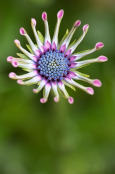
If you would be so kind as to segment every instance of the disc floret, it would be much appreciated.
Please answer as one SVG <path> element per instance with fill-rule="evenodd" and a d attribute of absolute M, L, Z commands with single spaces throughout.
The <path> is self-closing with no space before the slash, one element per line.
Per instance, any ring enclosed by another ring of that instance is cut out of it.
<path fill-rule="evenodd" d="M 68 60 L 64 55 L 64 53 L 60 53 L 59 50 L 54 51 L 50 50 L 46 52 L 46 54 L 41 56 L 38 62 L 38 70 L 40 74 L 41 75 L 47 79 L 50 80 L 54 80 L 54 81 L 58 80 L 62 80 L 64 76 L 66 76 L 68 71 L 70 70 L 69 66 L 68 65 L 69 61 Z"/>

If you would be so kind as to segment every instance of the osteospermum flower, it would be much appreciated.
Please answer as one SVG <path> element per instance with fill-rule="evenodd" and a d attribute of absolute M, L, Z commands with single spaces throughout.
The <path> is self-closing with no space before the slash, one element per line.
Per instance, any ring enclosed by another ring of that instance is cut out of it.
<path fill-rule="evenodd" d="M 41 33 L 36 31 L 36 21 L 33 17 L 31 20 L 31 24 L 32 28 L 37 44 L 34 44 L 24 28 L 20 28 L 20 34 L 24 36 L 27 40 L 29 44 L 27 47 L 29 51 L 26 51 L 21 45 L 19 40 L 14 40 L 14 42 L 19 49 L 20 49 L 23 54 L 16 54 L 21 58 L 17 58 L 9 56 L 7 59 L 8 62 L 11 62 L 14 67 L 20 67 L 24 70 L 29 72 L 23 75 L 17 75 L 13 72 L 9 73 L 9 77 L 13 79 L 17 79 L 17 83 L 23 85 L 27 85 L 36 84 L 39 86 L 35 89 L 33 89 L 33 93 L 37 93 L 44 88 L 43 96 L 40 100 L 41 103 L 45 103 L 48 99 L 49 94 L 52 88 L 55 95 L 54 99 L 55 103 L 59 101 L 59 96 L 58 89 L 60 89 L 64 95 L 68 100 L 71 105 L 74 101 L 74 100 L 68 93 L 65 86 L 68 86 L 74 90 L 76 86 L 92 96 L 94 94 L 94 90 L 90 87 L 86 87 L 76 82 L 79 80 L 85 81 L 94 86 L 99 87 L 101 86 L 101 81 L 97 79 L 90 79 L 88 75 L 83 74 L 78 71 L 82 66 L 88 65 L 92 63 L 98 62 L 102 62 L 107 61 L 107 57 L 103 56 L 99 56 L 98 58 L 80 61 L 79 60 L 85 56 L 97 50 L 101 49 L 105 45 L 99 41 L 95 46 L 95 47 L 90 50 L 85 50 L 87 51 L 77 53 L 73 53 L 78 46 L 84 38 L 88 30 L 89 26 L 88 24 L 83 26 L 83 33 L 79 39 L 70 44 L 71 39 L 77 28 L 80 26 L 81 22 L 79 19 L 73 25 L 70 31 L 67 30 L 65 34 L 60 43 L 58 43 L 58 36 L 60 24 L 63 17 L 64 11 L 60 10 L 57 14 L 57 22 L 52 41 L 50 37 L 49 29 L 46 12 L 42 12 L 42 18 L 44 22 L 45 28 L 45 37 L 44 39 Z"/>

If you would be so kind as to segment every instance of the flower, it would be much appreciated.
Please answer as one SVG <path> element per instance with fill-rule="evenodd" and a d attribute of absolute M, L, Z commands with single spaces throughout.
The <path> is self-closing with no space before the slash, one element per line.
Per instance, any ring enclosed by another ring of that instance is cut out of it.
<path fill-rule="evenodd" d="M 85 50 L 87 51 L 77 53 L 73 53 L 78 46 L 84 38 L 88 30 L 89 26 L 88 24 L 83 26 L 83 33 L 80 38 L 76 42 L 76 39 L 71 45 L 70 42 L 72 37 L 78 27 L 80 26 L 81 22 L 79 19 L 73 25 L 70 31 L 67 30 L 65 34 L 60 43 L 58 43 L 58 36 L 60 24 L 63 17 L 64 11 L 60 10 L 57 14 L 57 21 L 52 41 L 51 40 L 49 31 L 49 27 L 47 19 L 47 13 L 45 12 L 42 13 L 42 18 L 44 22 L 45 28 L 45 39 L 39 31 L 36 31 L 36 21 L 33 17 L 31 20 L 31 24 L 32 28 L 37 44 L 34 44 L 24 28 L 20 28 L 20 34 L 24 36 L 27 40 L 29 44 L 27 47 L 29 51 L 25 50 L 21 45 L 19 40 L 14 40 L 15 45 L 20 49 L 23 54 L 17 52 L 18 58 L 9 56 L 6 61 L 10 62 L 15 67 L 20 67 L 24 70 L 29 72 L 23 75 L 17 75 L 13 72 L 9 73 L 9 77 L 13 79 L 17 79 L 17 83 L 21 85 L 27 85 L 36 84 L 39 86 L 35 89 L 33 89 L 33 93 L 37 93 L 44 88 L 43 96 L 40 100 L 41 103 L 45 103 L 48 99 L 49 94 L 52 88 L 55 96 L 53 101 L 58 102 L 59 98 L 58 88 L 62 92 L 65 98 L 67 98 L 69 103 L 72 104 L 74 100 L 68 93 L 65 86 L 68 86 L 74 90 L 76 86 L 92 96 L 94 94 L 94 90 L 90 87 L 86 87 L 76 82 L 76 81 L 81 80 L 87 82 L 92 85 L 98 87 L 102 85 L 100 80 L 96 79 L 90 79 L 89 76 L 82 73 L 77 70 L 83 66 L 88 65 L 92 63 L 99 62 L 103 62 L 107 61 L 107 57 L 103 56 L 99 56 L 98 58 L 80 61 L 79 60 L 85 56 L 97 50 L 101 49 L 105 45 L 101 42 L 98 42 L 95 47 L 90 50 Z"/>

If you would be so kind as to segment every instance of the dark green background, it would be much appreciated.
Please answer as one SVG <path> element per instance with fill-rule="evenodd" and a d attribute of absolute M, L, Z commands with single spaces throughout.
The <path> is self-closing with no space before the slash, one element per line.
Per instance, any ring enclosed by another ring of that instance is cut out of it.
<path fill-rule="evenodd" d="M 113 0 L 50 0 L 5 0 L 0 1 L 0 174 L 115 174 L 115 56 L 115 1 Z M 19 28 L 23 26 L 28 32 L 30 36 L 34 39 L 30 24 L 30 20 L 33 16 L 37 21 L 37 27 L 44 35 L 44 26 L 41 18 L 41 14 L 44 10 L 48 13 L 48 17 L 51 35 L 52 37 L 56 21 L 56 15 L 59 9 L 64 9 L 65 13 L 60 30 L 59 38 L 61 39 L 67 28 L 71 28 L 71 26 L 76 19 L 81 19 L 82 24 L 74 35 L 74 39 L 79 37 L 82 32 L 82 26 L 88 23 L 90 27 L 87 35 L 76 51 L 80 51 L 91 48 L 98 42 L 100 41 L 104 42 L 105 46 L 102 50 L 98 51 L 87 57 L 88 58 L 93 58 L 103 54 L 108 57 L 109 61 L 105 63 L 98 63 L 82 69 L 80 71 L 91 75 L 91 78 L 98 78 L 102 81 L 103 85 L 101 88 L 95 88 L 95 96 L 90 96 L 78 89 L 74 92 L 68 88 L 70 94 L 76 99 L 73 105 L 69 105 L 67 101 L 61 96 L 60 102 L 57 104 L 53 102 L 53 95 L 50 95 L 49 100 L 46 104 L 42 104 L 38 101 L 42 96 L 42 92 L 37 95 L 32 92 L 33 86 L 26 87 L 18 85 L 15 80 L 8 79 L 9 72 L 13 71 L 21 74 L 22 70 L 18 68 L 15 68 L 5 61 L 8 56 L 15 56 L 18 51 L 13 42 L 14 39 L 19 39 L 24 47 L 26 40 L 19 33 Z"/>

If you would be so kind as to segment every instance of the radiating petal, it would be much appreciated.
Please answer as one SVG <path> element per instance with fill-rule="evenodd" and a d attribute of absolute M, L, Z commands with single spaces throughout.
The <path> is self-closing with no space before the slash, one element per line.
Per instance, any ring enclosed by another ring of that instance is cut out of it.
<path fill-rule="evenodd" d="M 43 46 L 43 45 L 38 36 L 36 29 L 36 21 L 33 17 L 31 20 L 31 24 L 35 38 L 38 46 L 38 49 L 39 47 L 41 51 L 41 46 Z"/>
<path fill-rule="evenodd" d="M 62 43 L 61 47 L 62 45 L 66 45 L 66 49 L 67 48 L 71 40 L 73 35 L 78 27 L 80 26 L 81 22 L 80 20 L 79 20 L 75 22 L 71 29 L 69 33 L 65 39 Z"/>
<path fill-rule="evenodd" d="M 29 85 L 36 84 L 42 79 L 40 75 L 39 75 L 37 76 L 36 76 L 31 79 L 26 81 L 22 81 L 21 79 L 17 80 L 17 83 L 21 85 Z"/>
<path fill-rule="evenodd" d="M 39 84 L 38 88 L 34 89 L 33 90 L 34 93 L 37 93 L 44 87 L 47 82 L 48 81 L 44 79 L 40 82 L 40 86 Z"/>
<path fill-rule="evenodd" d="M 34 55 L 39 56 L 39 50 L 38 49 L 32 41 L 31 39 L 24 28 L 20 28 L 20 34 L 24 36 L 25 36 L 25 37 L 27 40 L 32 49 L 32 51 L 36 54 Z"/>
<path fill-rule="evenodd" d="M 70 48 L 68 49 L 71 49 L 71 53 L 75 52 L 74 51 L 84 38 L 88 30 L 89 26 L 90 25 L 85 25 L 83 28 L 83 33 L 80 38 L 76 41 L 74 45 Z"/>
<path fill-rule="evenodd" d="M 52 88 L 53 90 L 55 95 L 54 100 L 56 102 L 60 101 L 59 100 L 59 94 L 57 88 L 57 83 L 56 82 L 52 82 Z"/>
<path fill-rule="evenodd" d="M 54 35 L 52 40 L 52 44 L 55 43 L 57 48 L 58 42 L 58 35 L 61 21 L 63 17 L 64 11 L 62 10 L 60 10 L 57 15 L 57 23 L 55 28 Z"/>
<path fill-rule="evenodd" d="M 50 83 L 46 83 L 45 88 L 45 90 L 43 98 L 40 99 L 41 104 L 42 103 L 46 103 L 48 99 L 49 94 L 51 89 L 51 84 Z"/>
<path fill-rule="evenodd" d="M 102 85 L 101 81 L 99 79 L 91 79 L 82 75 L 78 72 L 75 73 L 75 72 L 71 72 L 70 74 L 68 74 L 69 77 L 73 78 L 73 79 L 76 79 L 76 80 L 81 80 L 81 81 L 84 81 L 94 86 L 96 86 L 96 87 L 101 87 Z M 73 73 L 73 74 L 72 74 Z"/>
<path fill-rule="evenodd" d="M 89 50 L 84 51 L 77 53 L 74 54 L 69 58 L 72 59 L 71 57 L 74 56 L 75 56 L 74 62 L 75 61 L 81 59 L 81 58 L 86 56 L 102 48 L 104 45 L 102 42 L 100 42 L 96 44 L 95 47 Z"/>
<path fill-rule="evenodd" d="M 35 55 L 32 54 L 27 51 L 23 48 L 22 47 L 20 44 L 19 40 L 14 40 L 15 45 L 28 57 L 32 60 L 36 62 L 37 61 L 37 57 L 36 59 Z"/>
<path fill-rule="evenodd" d="M 70 97 L 66 89 L 65 88 L 65 84 L 64 86 L 63 82 L 59 81 L 61 82 L 57 82 L 58 86 L 64 95 L 66 99 L 67 98 L 69 103 L 72 104 L 74 101 L 72 97 Z"/>
<path fill-rule="evenodd" d="M 79 88 L 89 94 L 92 95 L 94 94 L 94 90 L 90 87 L 86 87 L 76 82 L 70 78 L 66 77 L 65 76 L 64 80 L 69 83 L 77 87 L 78 88 Z"/>
<path fill-rule="evenodd" d="M 73 68 L 79 69 L 80 68 L 85 65 L 87 65 L 98 62 L 103 62 L 108 60 L 108 58 L 104 56 L 99 56 L 98 58 L 85 60 L 84 61 L 80 61 L 73 63 L 70 64 L 70 67 Z"/>
<path fill-rule="evenodd" d="M 45 39 L 44 43 L 46 43 L 48 41 L 50 44 L 51 42 L 49 30 L 49 27 L 47 19 L 47 13 L 45 12 L 42 13 L 42 18 L 44 22 L 45 28 Z"/>
<path fill-rule="evenodd" d="M 28 73 L 21 75 L 16 75 L 15 73 L 11 72 L 9 75 L 10 78 L 15 79 L 24 79 L 31 78 L 39 74 L 38 73 L 35 69 L 34 71 L 32 71 Z"/>

